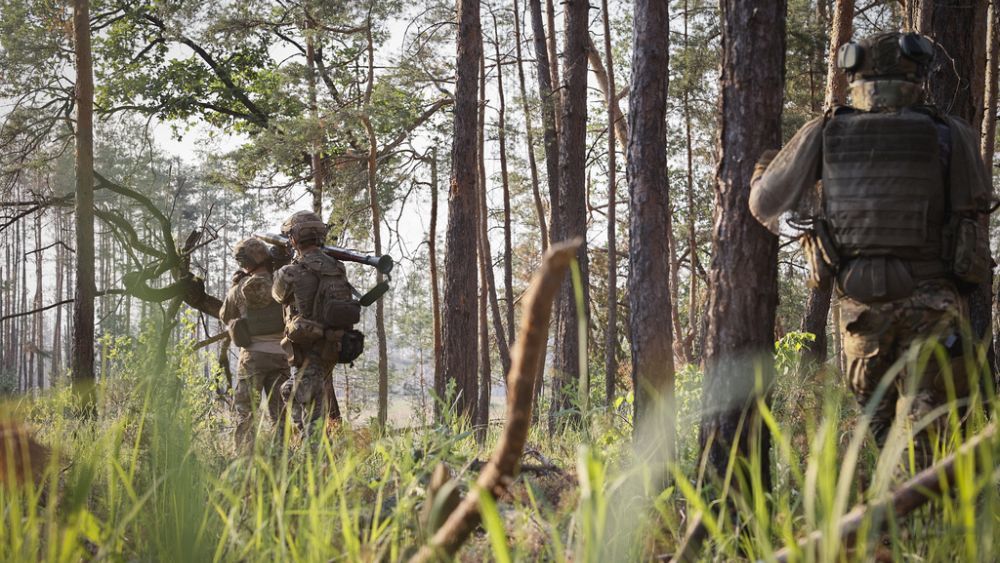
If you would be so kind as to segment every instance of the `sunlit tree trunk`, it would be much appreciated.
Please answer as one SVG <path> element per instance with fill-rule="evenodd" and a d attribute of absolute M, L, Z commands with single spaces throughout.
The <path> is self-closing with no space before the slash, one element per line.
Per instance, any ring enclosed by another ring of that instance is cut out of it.
<path fill-rule="evenodd" d="M 442 368 L 442 359 L 441 308 L 439 290 L 437 254 L 438 185 L 438 165 L 437 150 L 436 146 L 431 149 L 430 171 L 431 191 L 431 214 L 428 238 L 428 254 L 431 283 L 431 290 L 433 317 L 434 347 L 434 391 L 438 399 L 434 403 L 434 410 L 435 420 L 441 421 L 441 402 L 446 396 L 446 385 Z"/>
<path fill-rule="evenodd" d="M 829 52 L 825 85 L 824 108 L 846 103 L 847 82 L 845 73 L 836 66 L 836 53 L 840 46 L 851 39 L 854 8 L 854 0 L 836 0 L 831 25 Z M 802 320 L 801 331 L 815 335 L 815 341 L 806 348 L 803 357 L 819 365 L 827 360 L 827 324 L 832 296 L 832 284 L 825 289 L 817 288 L 810 289 L 805 314 Z M 834 330 L 840 330 L 835 325 Z"/>
<path fill-rule="evenodd" d="M 497 23 L 494 15 L 494 27 L 498 101 L 498 138 L 502 187 L 503 191 L 504 245 L 504 259 L 503 263 L 506 330 L 505 345 L 509 347 L 514 343 L 514 311 L 512 257 L 512 238 L 510 188 L 508 168 L 506 136 L 506 110 L 505 95 L 503 83 L 503 66 L 500 51 L 500 41 Z M 500 355 L 502 361 L 506 355 L 505 375 L 509 369 L 509 353 Z M 498 340 L 504 336 L 504 332 L 499 332 Z M 495 300 L 497 292 L 494 287 L 493 295 Z"/>

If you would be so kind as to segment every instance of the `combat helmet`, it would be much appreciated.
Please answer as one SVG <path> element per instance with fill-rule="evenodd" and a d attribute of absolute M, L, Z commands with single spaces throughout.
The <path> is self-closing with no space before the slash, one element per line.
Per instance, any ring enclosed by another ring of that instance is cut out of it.
<path fill-rule="evenodd" d="M 271 257 L 267 245 L 259 239 L 250 237 L 239 241 L 234 248 L 234 256 L 241 267 L 251 270 L 256 267 L 271 262 Z"/>
<path fill-rule="evenodd" d="M 917 33 L 883 32 L 865 38 L 857 42 L 851 41 L 838 48 L 836 63 L 845 72 L 850 82 L 852 100 L 855 107 L 866 111 L 890 110 L 923 103 L 924 95 L 923 82 L 927 76 L 935 49 L 929 39 Z"/>
<path fill-rule="evenodd" d="M 282 225 L 282 234 L 294 238 L 299 244 L 320 245 L 324 243 L 328 229 L 328 227 L 316 213 L 304 210 L 292 214 Z"/>

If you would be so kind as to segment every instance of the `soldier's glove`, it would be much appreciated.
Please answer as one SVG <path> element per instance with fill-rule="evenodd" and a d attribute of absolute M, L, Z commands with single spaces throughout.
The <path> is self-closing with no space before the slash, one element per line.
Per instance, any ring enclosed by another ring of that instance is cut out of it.
<path fill-rule="evenodd" d="M 770 149 L 763 152 L 756 163 L 753 173 L 751 183 L 755 182 L 756 180 L 760 178 L 777 155 L 779 151 L 775 149 Z"/>

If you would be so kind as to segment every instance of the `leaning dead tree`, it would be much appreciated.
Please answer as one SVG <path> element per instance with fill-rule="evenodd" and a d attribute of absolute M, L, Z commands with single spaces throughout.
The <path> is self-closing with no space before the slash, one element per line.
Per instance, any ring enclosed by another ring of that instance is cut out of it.
<path fill-rule="evenodd" d="M 552 310 L 552 303 L 581 244 L 581 238 L 551 246 L 539 270 L 535 274 L 525 297 L 524 314 L 512 353 L 512 367 L 508 375 L 507 414 L 506 423 L 491 459 L 483 469 L 473 489 L 450 515 L 424 547 L 411 559 L 411 563 L 433 561 L 455 554 L 480 521 L 479 504 L 479 492 L 488 492 L 496 496 L 503 492 L 518 473 L 518 466 L 531 424 L 534 386 L 541 367 L 540 359 L 545 350 Z"/>

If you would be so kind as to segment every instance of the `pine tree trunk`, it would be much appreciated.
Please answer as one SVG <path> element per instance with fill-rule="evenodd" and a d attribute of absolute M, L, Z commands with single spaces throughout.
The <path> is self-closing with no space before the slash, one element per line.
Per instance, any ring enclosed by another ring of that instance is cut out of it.
<path fill-rule="evenodd" d="M 689 285 L 688 320 L 688 333 L 685 339 L 684 351 L 689 362 L 693 362 L 695 358 L 695 342 L 699 328 L 698 323 L 698 273 L 699 263 L 696 224 L 696 213 L 694 190 L 693 145 L 692 130 L 692 121 L 690 103 L 690 84 L 685 84 L 683 95 L 683 107 L 685 130 L 686 190 L 688 249 L 690 270 Z M 684 28 L 683 36 L 685 57 L 689 57 L 689 9 L 687 0 L 683 4 L 684 14 L 683 22 Z M 679 332 L 674 338 L 680 338 Z M 680 304 L 674 303 L 675 308 Z"/>
<path fill-rule="evenodd" d="M 305 13 L 304 26 L 306 34 L 307 91 L 310 116 L 315 123 L 319 118 L 317 96 L 317 80 L 315 67 L 316 63 L 314 41 L 310 32 L 315 24 L 309 15 Z M 313 212 L 323 218 L 323 190 L 325 178 L 325 172 L 322 157 L 322 145 L 318 138 L 312 141 L 310 159 L 313 177 L 312 198 L 312 204 Z M 314 122 L 313 127 L 317 126 Z"/>
<path fill-rule="evenodd" d="M 987 0 L 920 0 L 921 19 L 919 31 L 934 38 L 938 46 L 928 82 L 931 102 L 943 112 L 961 117 L 976 129 L 981 129 L 983 121 L 983 106 L 987 51 Z M 981 285 L 968 296 L 971 329 L 978 338 L 988 338 L 991 327 L 992 307 L 992 281 Z M 989 218 L 984 216 L 980 223 L 983 228 L 989 228 Z"/>
<path fill-rule="evenodd" d="M 546 41 L 546 33 L 541 8 L 541 0 L 528 0 L 532 18 L 533 42 L 537 68 L 537 76 L 540 100 L 542 105 L 543 143 L 546 165 L 546 177 L 548 185 L 551 215 L 549 237 L 550 242 L 564 239 L 559 216 L 559 165 L 558 161 L 559 141 L 556 118 L 557 114 L 556 107 L 557 95 L 553 90 L 552 72 Z M 544 384 L 546 353 L 542 353 L 539 361 L 541 365 L 536 383 L 535 397 L 537 406 Z M 557 308 L 554 312 L 555 321 L 553 325 L 559 326 L 559 312 Z M 538 419 L 539 409 L 532 409 L 534 421 Z M 553 35 L 555 30 L 550 30 Z"/>
<path fill-rule="evenodd" d="M 53 386 L 62 368 L 62 306 L 55 307 L 51 352 L 52 356 L 49 380 L 49 385 Z M 55 302 L 61 302 L 64 298 L 64 286 L 63 281 L 65 262 L 67 253 L 60 243 L 56 248 L 55 281 Z M 63 212 L 57 209 L 55 213 L 55 240 L 61 242 L 63 231 Z"/>
<path fill-rule="evenodd" d="M 555 18 L 555 9 L 553 0 L 546 0 L 546 14 L 548 30 L 547 43 L 548 66 L 550 82 L 553 94 L 552 98 L 555 112 L 555 120 L 554 120 L 556 131 L 561 134 L 563 130 L 562 123 L 563 115 L 562 111 L 563 87 L 560 80 L 560 76 L 558 54 L 558 35 L 556 31 Z"/>
<path fill-rule="evenodd" d="M 673 459 L 675 443 L 674 367 L 671 319 L 669 226 L 670 203 L 667 175 L 666 108 L 669 85 L 669 8 L 667 3 L 654 0 L 635 0 L 631 91 L 629 99 L 629 140 L 626 154 L 630 200 L 630 275 L 628 279 L 633 387 L 635 391 L 634 437 L 642 454 L 664 461 Z"/>
<path fill-rule="evenodd" d="M 617 294 L 617 255 L 616 246 L 617 224 L 617 154 L 615 122 L 619 119 L 614 94 L 616 90 L 611 40 L 611 31 L 609 17 L 608 0 L 602 0 L 601 8 L 604 37 L 604 53 L 607 64 L 607 90 L 612 95 L 606 96 L 608 119 L 608 204 L 607 211 L 608 267 L 607 280 L 608 302 L 607 325 L 605 331 L 605 404 L 610 408 L 614 406 L 616 382 L 618 370 L 617 351 L 617 309 L 618 305 Z"/>
<path fill-rule="evenodd" d="M 441 307 L 439 291 L 437 253 L 438 184 L 438 165 L 437 150 L 436 146 L 431 148 L 431 180 L 431 214 L 428 238 L 428 254 L 431 283 L 431 291 L 433 318 L 434 355 L 434 390 L 437 400 L 434 401 L 434 416 L 437 421 L 441 422 L 441 403 L 446 397 L 446 383 L 443 376 L 442 363 Z"/>
<path fill-rule="evenodd" d="M 716 218 L 713 233 L 713 257 L 710 269 L 709 327 L 706 337 L 706 368 L 704 381 L 701 444 L 707 450 L 709 469 L 717 476 L 725 475 L 731 445 L 737 444 L 738 454 L 746 459 L 760 458 L 761 480 L 770 488 L 770 436 L 756 414 L 755 401 L 769 386 L 777 299 L 777 238 L 752 218 L 747 205 L 753 165 L 763 150 L 781 145 L 781 117 L 784 81 L 786 3 L 782 0 L 764 4 L 749 0 L 723 0 L 721 5 L 722 59 L 720 82 L 720 157 L 716 175 Z M 764 389 L 756 388 L 755 373 L 762 373 Z"/>
<path fill-rule="evenodd" d="M 989 4 L 987 31 L 987 65 L 985 82 L 985 109 L 982 125 L 982 143 L 981 148 L 982 156 L 989 177 L 993 177 L 998 95 L 998 60 L 1000 60 L 1000 23 L 997 19 L 999 10 L 997 0 L 991 0 Z M 995 363 L 1000 354 L 1000 332 L 994 325 L 992 350 Z M 1000 316 L 1000 300 L 996 298 L 997 293 L 994 289 L 992 293 L 993 324 Z M 999 375 L 1000 370 L 996 370 Z"/>
<path fill-rule="evenodd" d="M 478 253 L 479 279 L 478 311 L 479 325 L 479 367 L 480 371 L 479 402 L 475 420 L 477 440 L 482 443 L 485 439 L 489 416 L 489 408 L 491 385 L 491 358 L 490 354 L 488 305 L 492 267 L 487 235 L 486 224 L 488 220 L 485 202 L 487 186 L 485 166 L 485 115 L 486 107 L 485 90 L 486 86 L 485 73 L 485 55 L 480 58 L 479 73 L 479 91 L 477 153 L 478 176 L 477 195 L 478 201 L 476 238 L 479 243 Z M 498 341 L 503 335 L 502 330 L 498 336 Z"/>
<path fill-rule="evenodd" d="M 559 205 L 553 212 L 560 217 L 555 240 L 570 240 L 579 237 L 586 241 L 586 145 L 588 50 L 588 0 L 564 0 L 566 39 L 564 51 L 566 87 L 562 100 L 562 115 L 559 141 Z M 579 338 L 579 330 L 587 330 L 588 323 L 589 285 L 587 246 L 584 242 L 577 252 L 583 297 L 583 320 L 579 322 L 574 286 L 570 279 L 564 282 L 558 300 L 559 321 L 556 338 L 555 370 L 550 415 L 550 430 L 554 430 L 555 414 L 573 407 L 574 394 L 570 392 L 576 382 L 578 398 L 586 397 L 588 383 L 586 379 L 586 349 L 587 340 Z"/>
<path fill-rule="evenodd" d="M 94 363 L 94 303 L 96 290 L 94 266 L 95 262 L 94 248 L 93 97 L 94 93 L 90 35 L 89 0 L 75 0 L 73 22 L 75 59 L 77 75 L 75 95 L 77 111 L 76 144 L 76 231 L 77 275 L 74 307 L 73 362 L 72 366 L 74 383 L 78 386 L 84 411 L 92 413 L 96 406 L 96 399 L 93 393 L 93 385 L 95 380 Z"/>
<path fill-rule="evenodd" d="M 35 387 L 39 390 L 44 389 L 44 356 L 43 352 L 45 348 L 44 319 L 44 312 L 35 313 L 34 341 L 36 349 L 34 353 L 35 359 Z M 43 305 L 43 252 L 37 251 L 35 257 L 35 270 L 36 282 L 33 308 L 39 310 Z M 38 248 L 42 248 L 42 213 L 40 212 L 36 215 L 35 224 L 35 243 Z"/>
<path fill-rule="evenodd" d="M 854 0 L 836 0 L 831 26 L 829 53 L 827 64 L 826 84 L 824 106 L 828 108 L 845 103 L 847 86 L 846 75 L 836 66 L 836 53 L 840 46 L 851 39 L 854 8 Z M 832 285 L 826 289 L 814 288 L 810 289 L 800 331 L 816 335 L 815 341 L 805 348 L 803 358 L 816 364 L 825 363 L 828 353 L 827 324 L 832 296 Z M 840 330 L 837 326 L 833 330 Z"/>
<path fill-rule="evenodd" d="M 458 412 L 476 421 L 478 394 L 478 367 L 477 346 L 470 345 L 469 338 L 478 330 L 477 291 L 477 239 L 468 235 L 477 231 L 477 114 L 478 67 L 482 52 L 482 38 L 480 20 L 480 5 L 478 0 L 457 0 L 458 27 L 453 139 L 451 163 L 452 168 L 449 195 L 449 212 L 446 240 L 443 331 L 443 368 L 445 380 L 456 383 Z"/>
<path fill-rule="evenodd" d="M 549 236 L 545 210 L 540 191 L 537 163 L 535 157 L 533 130 L 533 123 L 527 91 L 524 69 L 521 41 L 522 35 L 520 16 L 520 11 L 517 0 L 513 0 L 515 43 L 515 51 L 517 62 L 519 85 L 519 91 L 522 102 L 522 109 L 525 121 L 525 130 L 528 160 L 533 198 L 539 223 L 542 256 L 548 250 Z"/>
<path fill-rule="evenodd" d="M 496 19 L 494 14 L 494 25 L 498 102 L 498 138 L 503 199 L 504 229 L 504 288 L 506 328 L 506 340 L 505 345 L 509 348 L 513 343 L 515 337 L 512 259 L 512 236 L 510 190 L 507 157 L 506 134 L 506 110 L 505 95 L 503 83 L 503 66 L 501 58 L 499 45 L 500 41 Z M 506 356 L 505 374 L 509 371 L 509 350 L 507 354 L 501 354 L 501 361 Z M 505 335 L 501 331 L 498 335 L 498 341 Z M 497 293 L 494 286 L 493 295 L 495 300 Z"/>
<path fill-rule="evenodd" d="M 381 213 L 377 188 L 377 167 L 378 147 L 376 133 L 370 120 L 373 110 L 371 103 L 371 97 L 374 86 L 374 45 L 371 20 L 367 26 L 368 78 L 364 100 L 365 104 L 363 122 L 368 138 L 367 178 L 369 203 L 371 211 L 374 252 L 376 256 L 382 256 L 381 225 Z M 380 299 L 376 301 L 375 317 L 378 352 L 378 423 L 380 428 L 384 429 L 387 421 L 388 405 L 388 371 L 387 340 L 385 322 L 384 300 Z M 376 284 L 383 283 L 384 277 L 380 271 L 376 271 Z"/>

